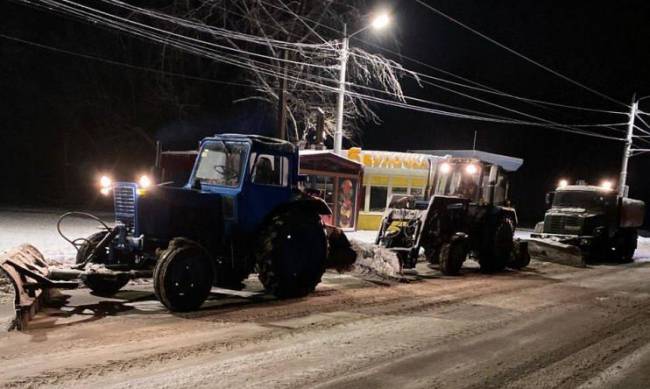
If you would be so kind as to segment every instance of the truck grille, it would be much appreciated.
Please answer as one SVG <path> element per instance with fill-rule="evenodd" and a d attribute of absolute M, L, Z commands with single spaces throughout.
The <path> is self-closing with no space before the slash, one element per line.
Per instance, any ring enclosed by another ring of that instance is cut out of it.
<path fill-rule="evenodd" d="M 544 227 L 544 232 L 552 234 L 580 235 L 582 232 L 582 227 L 581 218 L 577 216 L 571 215 L 549 215 L 545 218 Z"/>
<path fill-rule="evenodd" d="M 116 183 L 113 189 L 115 218 L 117 222 L 120 222 L 127 226 L 130 230 L 135 227 L 136 212 L 136 207 L 137 187 L 135 183 Z"/>

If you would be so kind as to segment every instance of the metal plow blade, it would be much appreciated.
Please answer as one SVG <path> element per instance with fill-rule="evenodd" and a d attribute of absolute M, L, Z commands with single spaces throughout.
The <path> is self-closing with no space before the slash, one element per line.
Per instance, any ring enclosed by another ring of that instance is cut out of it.
<path fill-rule="evenodd" d="M 24 244 L 0 255 L 0 270 L 5 279 L 8 279 L 13 289 L 13 307 L 15 316 L 11 327 L 21 330 L 26 328 L 27 324 L 45 302 L 49 296 L 51 288 L 69 288 L 76 287 L 76 283 L 60 282 L 55 282 L 48 279 L 49 272 L 47 264 L 42 254 L 34 247 L 28 244 Z M 5 299 L 7 294 L 5 290 Z"/>
<path fill-rule="evenodd" d="M 577 267 L 586 267 L 586 263 L 584 255 L 579 247 L 562 243 L 547 239 L 533 238 L 528 239 L 528 250 L 531 257 L 532 258 L 539 260 Z"/>

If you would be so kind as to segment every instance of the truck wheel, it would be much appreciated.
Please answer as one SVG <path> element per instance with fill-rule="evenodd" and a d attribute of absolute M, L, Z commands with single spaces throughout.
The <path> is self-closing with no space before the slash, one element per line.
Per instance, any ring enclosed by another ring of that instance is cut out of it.
<path fill-rule="evenodd" d="M 528 242 L 518 240 L 514 245 L 512 252 L 510 262 L 507 267 L 518 270 L 523 268 L 529 265 L 531 260 L 530 255 L 528 249 Z"/>
<path fill-rule="evenodd" d="M 190 241 L 172 241 L 167 249 L 161 254 L 154 270 L 154 288 L 156 296 L 170 311 L 184 312 L 198 309 L 208 297 L 214 277 L 211 260 L 202 248 Z"/>
<path fill-rule="evenodd" d="M 485 228 L 482 246 L 479 250 L 479 264 L 482 271 L 490 273 L 504 270 L 509 261 L 513 247 L 513 237 L 514 233 L 512 223 L 507 219 L 501 219 L 492 227 Z"/>
<path fill-rule="evenodd" d="M 443 274 L 453 276 L 458 275 L 467 255 L 467 251 L 464 242 L 459 239 L 455 239 L 450 242 L 443 244 L 440 249 L 439 262 L 440 269 Z"/>
<path fill-rule="evenodd" d="M 615 247 L 615 253 L 619 261 L 626 263 L 631 262 L 637 247 L 638 233 L 636 229 L 625 229 L 620 231 L 620 235 L 617 240 L 617 243 Z"/>
<path fill-rule="evenodd" d="M 100 296 L 111 296 L 115 294 L 129 282 L 128 277 L 118 277 L 91 273 L 82 277 L 82 283 L 91 290 L 93 294 Z M 79 246 L 76 257 L 76 264 L 80 264 L 84 262 L 86 258 L 108 233 L 107 231 L 101 231 L 91 235 Z M 107 256 L 105 252 L 97 255 L 95 263 L 104 263 Z"/>
<path fill-rule="evenodd" d="M 260 241 L 257 256 L 257 262 L 259 278 L 266 290 L 280 298 L 301 297 L 311 293 L 320 281 L 325 270 L 328 248 L 326 233 L 317 214 L 292 212 L 286 212 L 273 217 L 269 224 L 261 230 Z"/>

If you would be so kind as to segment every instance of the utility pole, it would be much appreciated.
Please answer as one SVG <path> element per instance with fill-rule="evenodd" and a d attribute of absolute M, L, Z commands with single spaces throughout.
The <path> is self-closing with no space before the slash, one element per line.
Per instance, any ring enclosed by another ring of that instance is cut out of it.
<path fill-rule="evenodd" d="M 347 27 L 344 23 L 343 35 L 344 34 L 340 56 L 340 66 L 339 89 L 336 128 L 334 134 L 334 151 L 337 155 L 342 153 L 343 128 L 344 108 L 346 88 L 346 78 L 347 64 L 349 53 L 349 38 L 347 34 Z"/>
<path fill-rule="evenodd" d="M 287 62 L 289 54 L 287 48 L 284 51 L 283 76 L 280 80 L 280 88 L 278 96 L 278 112 L 277 121 L 278 119 L 276 137 L 283 140 L 287 140 L 287 84 L 288 64 Z"/>
<path fill-rule="evenodd" d="M 639 102 L 634 95 L 631 109 L 629 116 L 627 134 L 625 142 L 624 150 L 618 188 L 619 196 L 623 197 L 627 197 L 627 186 L 626 188 L 628 169 L 628 163 L 631 156 L 631 152 L 633 140 L 635 120 L 638 109 Z"/>

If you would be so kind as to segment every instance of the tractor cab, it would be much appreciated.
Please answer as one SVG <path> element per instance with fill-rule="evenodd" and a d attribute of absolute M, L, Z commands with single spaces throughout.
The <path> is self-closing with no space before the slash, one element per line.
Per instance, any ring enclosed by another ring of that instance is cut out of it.
<path fill-rule="evenodd" d="M 245 231 L 251 231 L 258 227 L 265 217 L 278 206 L 289 201 L 296 193 L 298 177 L 298 157 L 296 148 L 288 142 L 266 137 L 225 134 L 205 139 L 202 143 L 190 180 L 186 188 L 208 194 L 219 195 L 225 220 L 237 220 L 238 227 Z"/>
<path fill-rule="evenodd" d="M 520 248 L 513 240 L 517 219 L 515 210 L 510 208 L 508 197 L 509 187 L 507 173 L 515 171 L 524 163 L 521 159 L 473 150 L 444 150 L 440 151 L 415 151 L 431 155 L 428 182 L 424 197 L 420 199 L 412 196 L 394 196 L 384 214 L 375 242 L 396 252 L 402 266 L 408 268 L 414 268 L 422 249 L 430 264 L 439 264 L 443 274 L 457 274 L 468 253 L 477 258 L 482 269 L 486 271 L 496 271 L 508 266 L 519 268 L 527 265 L 526 258 L 517 254 L 514 263 L 510 258 L 515 249 L 520 253 Z"/>
<path fill-rule="evenodd" d="M 507 175 L 503 168 L 496 164 L 483 161 L 476 158 L 458 158 L 448 157 L 439 162 L 433 178 L 433 184 L 431 188 L 431 195 L 455 197 L 463 199 L 476 204 L 505 205 L 508 201 L 509 184 Z"/>

